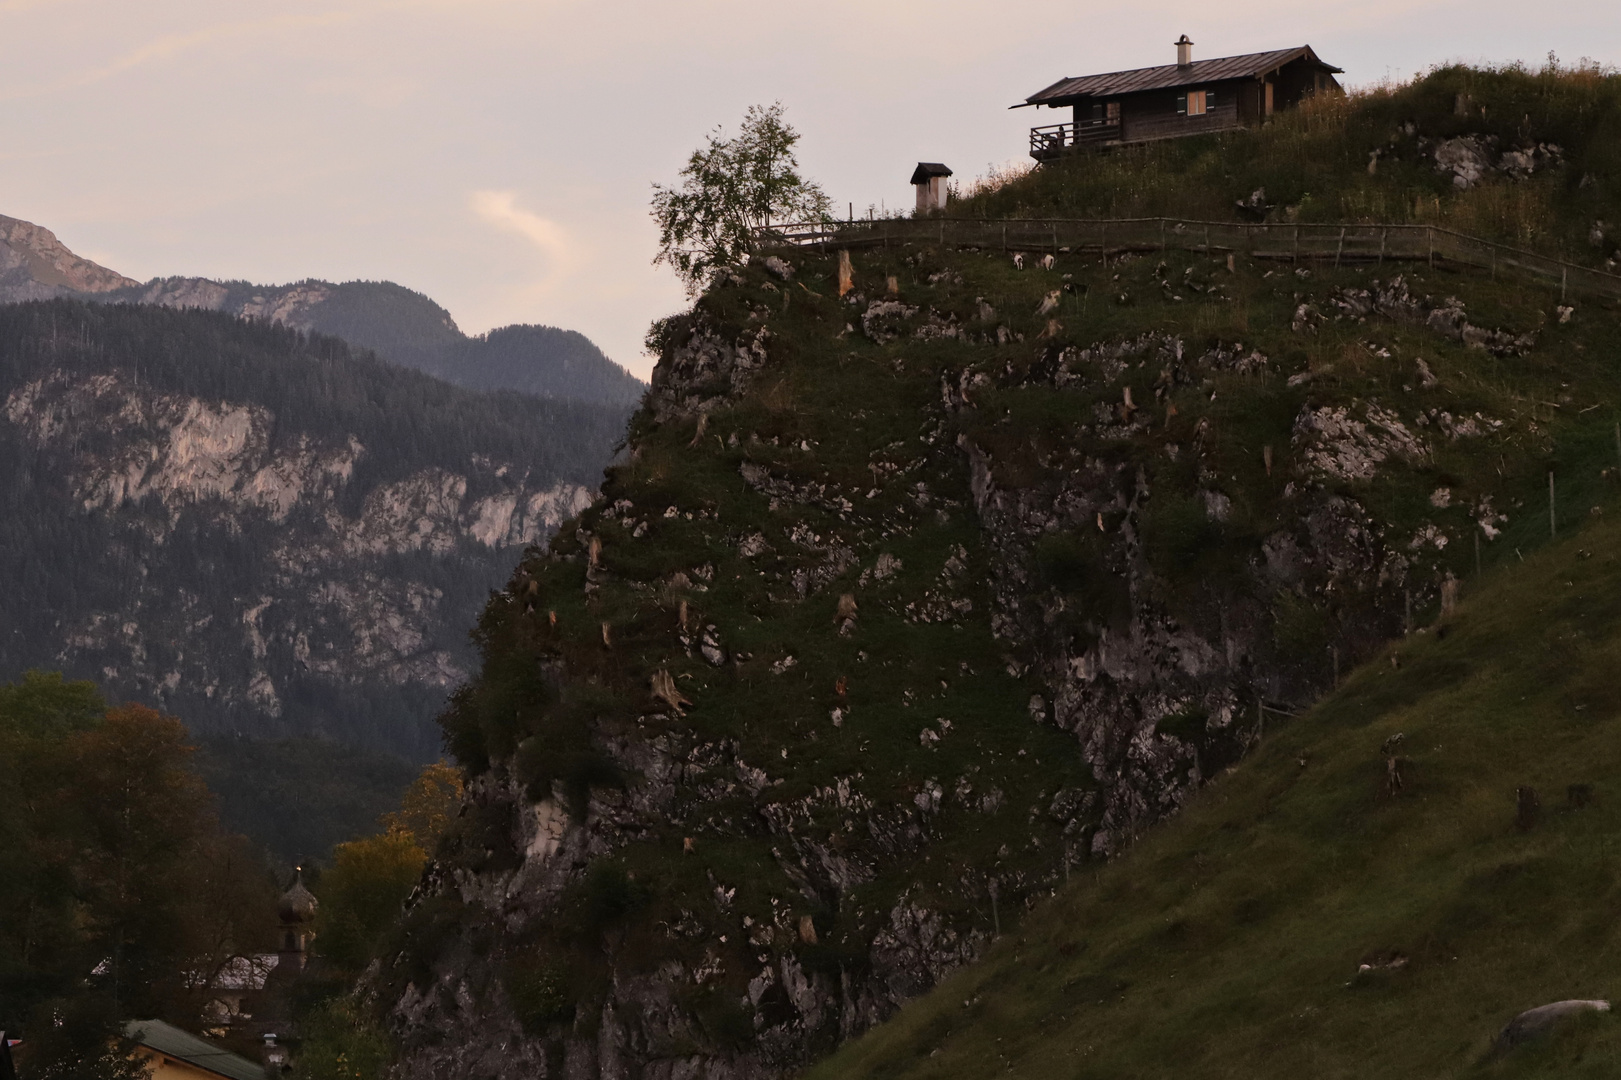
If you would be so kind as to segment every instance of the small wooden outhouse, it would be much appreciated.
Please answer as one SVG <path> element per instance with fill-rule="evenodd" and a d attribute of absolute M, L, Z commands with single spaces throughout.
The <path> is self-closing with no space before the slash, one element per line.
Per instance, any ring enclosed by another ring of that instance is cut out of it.
<path fill-rule="evenodd" d="M 922 214 L 945 209 L 948 196 L 946 181 L 953 174 L 952 170 L 940 163 L 919 162 L 910 181 L 916 190 L 916 212 Z"/>

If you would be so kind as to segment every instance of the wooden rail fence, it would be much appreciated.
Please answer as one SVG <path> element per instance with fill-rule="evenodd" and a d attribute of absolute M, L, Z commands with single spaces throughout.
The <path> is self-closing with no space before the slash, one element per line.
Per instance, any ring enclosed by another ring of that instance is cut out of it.
<path fill-rule="evenodd" d="M 1425 261 L 1432 265 L 1451 263 L 1544 282 L 1558 289 L 1561 300 L 1574 293 L 1621 300 L 1621 276 L 1509 247 L 1430 225 L 1365 225 L 1209 222 L 1168 218 L 1114 219 L 963 219 L 942 217 L 775 225 L 756 232 L 757 248 L 814 247 L 824 250 L 930 243 L 946 246 L 1030 253 L 1097 252 L 1105 259 L 1123 253 L 1176 249 L 1206 253 L 1244 253 L 1253 257 L 1294 261 L 1332 261 L 1336 267 L 1347 262 Z"/>

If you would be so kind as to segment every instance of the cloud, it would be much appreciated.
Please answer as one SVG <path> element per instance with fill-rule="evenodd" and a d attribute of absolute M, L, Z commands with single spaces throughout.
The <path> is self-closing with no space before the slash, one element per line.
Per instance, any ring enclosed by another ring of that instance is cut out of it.
<path fill-rule="evenodd" d="M 572 255 L 572 247 L 564 230 L 557 223 L 519 207 L 514 191 L 474 191 L 469 198 L 469 208 L 483 222 L 499 230 L 517 235 L 529 241 L 547 257 L 546 273 L 531 289 L 536 292 L 544 291 L 558 279 Z"/>
<path fill-rule="evenodd" d="M 173 61 L 187 53 L 233 39 L 252 41 L 262 48 L 267 35 L 323 29 L 368 20 L 409 17 L 412 12 L 464 12 L 476 8 L 500 9 L 508 5 L 509 0 L 350 0 L 346 3 L 322 3 L 315 11 L 284 11 L 263 18 L 217 22 L 181 32 L 163 34 L 128 50 L 97 67 L 78 70 L 50 82 L 34 85 L 0 96 L 5 101 L 51 96 L 95 85 L 137 69 Z M 50 7 L 60 9 L 70 6 L 63 0 L 0 0 L 0 15 Z M 176 14 L 182 5 L 171 3 L 156 6 L 157 14 Z"/>
<path fill-rule="evenodd" d="M 315 15 L 284 15 L 253 21 L 216 24 L 188 32 L 162 35 L 97 67 L 78 71 L 51 82 L 27 87 L 7 94 L 0 98 L 8 101 L 57 95 L 67 91 L 92 86 L 126 73 L 158 62 L 171 61 L 184 54 L 226 39 L 261 36 L 272 32 L 327 27 L 353 18 L 352 13 L 331 12 Z"/>

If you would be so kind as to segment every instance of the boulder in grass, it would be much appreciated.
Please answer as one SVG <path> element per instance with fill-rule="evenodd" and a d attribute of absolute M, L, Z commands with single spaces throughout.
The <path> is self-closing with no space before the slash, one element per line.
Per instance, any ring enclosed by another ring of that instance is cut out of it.
<path fill-rule="evenodd" d="M 1506 1050 L 1544 1035 L 1562 1020 L 1589 1012 L 1609 1012 L 1612 1006 L 1605 1000 L 1589 1000 L 1574 999 L 1556 1002 L 1528 1010 L 1515 1017 L 1496 1038 L 1498 1050 Z"/>

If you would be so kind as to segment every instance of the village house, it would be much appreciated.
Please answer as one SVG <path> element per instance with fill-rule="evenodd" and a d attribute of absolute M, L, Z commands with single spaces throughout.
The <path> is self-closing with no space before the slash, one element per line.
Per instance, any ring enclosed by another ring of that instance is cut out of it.
<path fill-rule="evenodd" d="M 281 1075 L 290 1065 L 289 1035 L 293 1046 L 297 1046 L 297 1028 L 292 1022 L 292 996 L 308 965 L 318 901 L 302 882 L 301 868 L 279 900 L 280 941 L 277 953 L 238 957 L 213 974 L 206 985 L 210 1000 L 205 1012 L 211 1025 L 207 1033 L 219 1038 L 248 1035 L 260 1044 L 261 1062 L 252 1061 L 208 1039 L 156 1019 L 129 1021 L 124 1029 L 151 1080 L 260 1080 Z"/>
<path fill-rule="evenodd" d="M 1292 108 L 1318 92 L 1343 92 L 1335 76 L 1343 70 L 1321 61 L 1310 46 L 1200 61 L 1192 60 L 1193 42 L 1184 35 L 1176 42 L 1177 62 L 1172 65 L 1062 79 L 1012 107 L 1071 108 L 1072 120 L 1068 123 L 1033 128 L 1030 133 L 1030 156 L 1038 162 L 1049 161 L 1077 148 L 1099 148 L 1221 131 L 1262 123 L 1276 112 Z"/>
<path fill-rule="evenodd" d="M 265 1066 L 234 1053 L 216 1044 L 156 1019 L 130 1022 L 125 1027 L 125 1034 L 134 1045 L 135 1056 L 145 1067 L 149 1080 L 267 1080 L 268 1072 Z"/>

